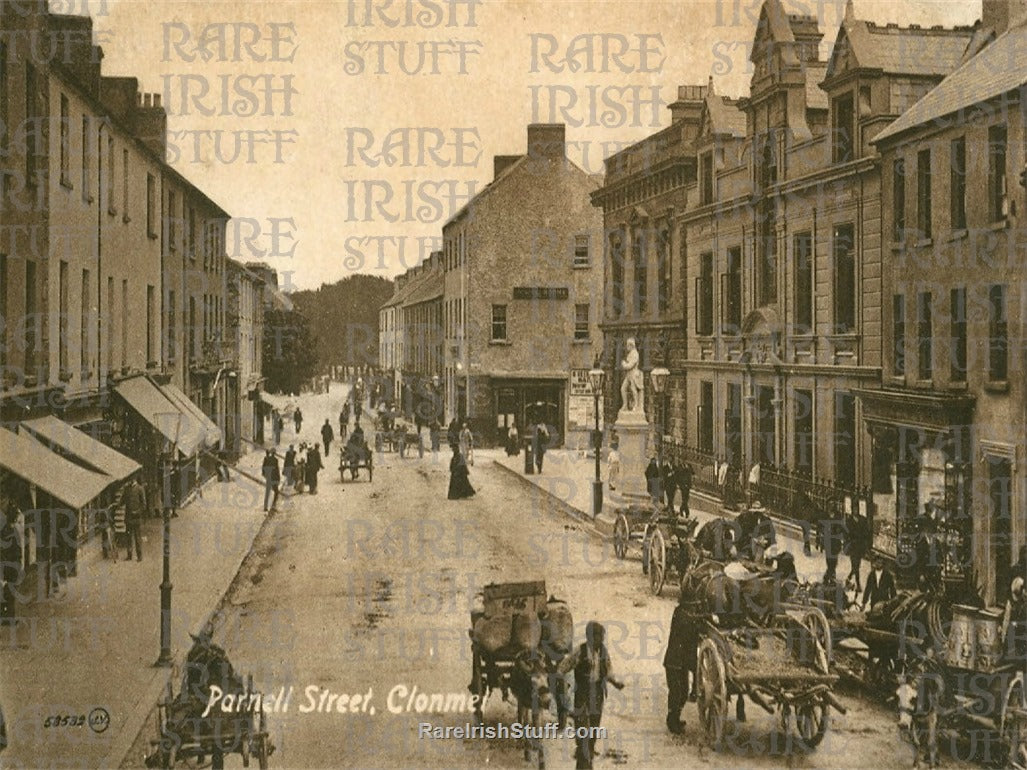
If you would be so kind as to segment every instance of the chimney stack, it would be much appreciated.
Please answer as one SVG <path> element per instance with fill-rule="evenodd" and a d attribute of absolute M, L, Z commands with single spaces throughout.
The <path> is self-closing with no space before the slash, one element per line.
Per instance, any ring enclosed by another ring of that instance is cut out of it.
<path fill-rule="evenodd" d="M 996 35 L 1001 35 L 1013 24 L 1021 19 L 1027 12 L 1027 0 L 982 0 L 982 27 L 994 29 Z"/>
<path fill-rule="evenodd" d="M 502 172 L 511 165 L 523 156 L 518 155 L 498 155 L 494 157 L 494 180 L 499 177 Z"/>
<path fill-rule="evenodd" d="M 562 159 L 566 158 L 565 147 L 565 124 L 529 124 L 527 131 L 528 157 L 533 158 Z"/>

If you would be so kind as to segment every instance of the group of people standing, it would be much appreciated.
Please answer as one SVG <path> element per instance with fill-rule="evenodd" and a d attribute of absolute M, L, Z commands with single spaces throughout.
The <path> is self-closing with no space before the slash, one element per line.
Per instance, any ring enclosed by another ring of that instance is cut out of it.
<path fill-rule="evenodd" d="M 694 471 L 690 463 L 677 461 L 664 460 L 661 466 L 656 457 L 651 457 L 645 471 L 647 490 L 654 504 L 664 502 L 669 509 L 674 510 L 675 501 L 680 491 L 680 515 L 690 515 L 690 497 Z M 612 467 L 610 477 L 610 489 L 615 489 Z"/>
<path fill-rule="evenodd" d="M 276 512 L 278 499 L 283 487 L 284 476 L 284 488 L 290 489 L 295 493 L 302 493 L 308 489 L 311 494 L 317 494 L 318 474 L 324 467 L 318 445 L 302 442 L 298 450 L 290 444 L 280 468 L 278 456 L 274 449 L 266 450 L 261 470 L 265 483 L 264 510 L 268 512 Z"/>

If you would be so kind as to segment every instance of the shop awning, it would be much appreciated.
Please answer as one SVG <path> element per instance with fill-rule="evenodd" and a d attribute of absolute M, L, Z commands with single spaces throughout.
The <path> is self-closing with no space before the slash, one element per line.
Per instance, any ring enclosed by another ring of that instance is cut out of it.
<path fill-rule="evenodd" d="M 75 460 L 109 476 L 114 482 L 123 480 L 141 468 L 139 463 L 98 441 L 79 429 L 53 416 L 49 416 L 22 422 L 21 425 L 42 442 L 57 447 L 74 456 Z"/>
<path fill-rule="evenodd" d="M 201 408 L 173 383 L 159 387 L 161 391 L 186 414 L 191 415 L 190 430 L 197 432 L 203 432 L 205 436 L 204 446 L 209 447 L 217 446 L 221 442 L 223 437 L 221 429 L 203 412 Z"/>
<path fill-rule="evenodd" d="M 292 397 L 283 395 L 274 394 L 270 394 L 266 392 L 260 392 L 260 399 L 283 414 L 291 412 L 295 407 L 295 403 Z"/>
<path fill-rule="evenodd" d="M 205 430 L 200 428 L 194 416 L 185 412 L 144 375 L 121 381 L 114 390 L 136 412 L 170 442 L 177 442 L 178 452 L 185 457 L 193 456 L 204 442 Z"/>
<path fill-rule="evenodd" d="M 0 429 L 0 466 L 17 476 L 34 485 L 57 500 L 73 509 L 82 509 L 104 492 L 113 481 L 112 477 L 88 470 L 52 452 L 37 440 L 26 434 L 17 434 L 5 429 Z"/>

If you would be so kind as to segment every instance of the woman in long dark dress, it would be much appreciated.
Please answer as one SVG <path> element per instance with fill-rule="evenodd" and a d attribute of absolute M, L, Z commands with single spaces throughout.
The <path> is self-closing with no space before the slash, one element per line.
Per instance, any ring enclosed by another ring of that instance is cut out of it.
<path fill-rule="evenodd" d="M 455 450 L 451 459 L 450 466 L 450 479 L 448 493 L 448 499 L 463 499 L 468 498 L 474 495 L 475 491 L 469 482 L 469 473 L 467 464 L 461 453 L 457 450 Z"/>

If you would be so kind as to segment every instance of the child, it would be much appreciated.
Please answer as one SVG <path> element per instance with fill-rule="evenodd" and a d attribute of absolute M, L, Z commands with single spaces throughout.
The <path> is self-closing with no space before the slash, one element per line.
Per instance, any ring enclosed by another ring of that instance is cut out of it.
<path fill-rule="evenodd" d="M 621 465 L 621 459 L 619 453 L 617 444 L 612 444 L 608 454 L 608 481 L 610 490 L 615 490 L 620 477 Z"/>

